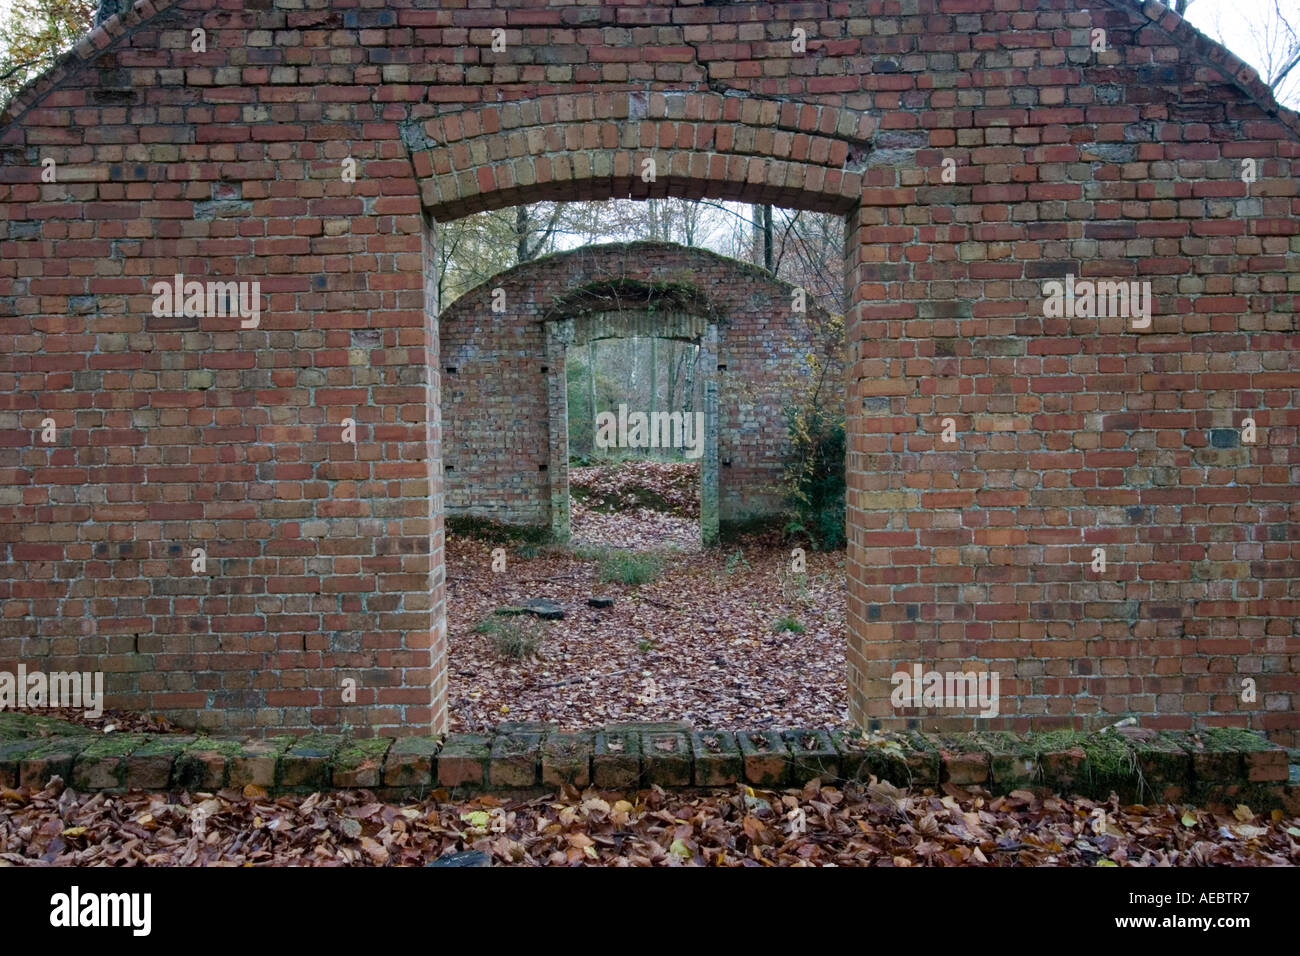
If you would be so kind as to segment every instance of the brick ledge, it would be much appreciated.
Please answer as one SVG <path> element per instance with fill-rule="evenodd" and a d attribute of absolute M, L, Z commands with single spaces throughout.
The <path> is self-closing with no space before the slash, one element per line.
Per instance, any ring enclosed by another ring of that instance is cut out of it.
<path fill-rule="evenodd" d="M 254 786 L 277 792 L 362 788 L 392 796 L 420 795 L 441 787 L 458 794 L 486 790 L 521 792 L 572 786 L 616 790 L 747 785 L 769 788 L 800 786 L 816 776 L 828 782 L 866 781 L 871 775 L 908 788 L 977 787 L 996 793 L 1035 788 L 1105 800 L 1114 791 L 1124 803 L 1192 803 L 1204 806 L 1246 804 L 1256 810 L 1279 807 L 1300 814 L 1300 781 L 1292 782 L 1289 751 L 1245 730 L 1218 728 L 1195 733 L 1159 732 L 1138 727 L 1092 733 L 1061 731 L 1020 736 L 1007 733 L 929 734 L 912 731 L 862 735 L 856 730 L 698 730 L 679 722 L 616 724 L 585 731 L 561 732 L 553 724 L 506 722 L 489 734 L 357 739 L 321 734 L 244 740 L 176 734 L 97 733 L 46 735 L 27 723 L 0 721 L 0 786 L 41 788 L 57 775 L 77 791 L 208 790 Z"/>

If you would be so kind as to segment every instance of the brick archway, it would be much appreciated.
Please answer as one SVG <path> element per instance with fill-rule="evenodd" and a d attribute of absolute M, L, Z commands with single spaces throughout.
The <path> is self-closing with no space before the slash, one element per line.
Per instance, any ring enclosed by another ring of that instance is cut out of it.
<path fill-rule="evenodd" d="M 436 219 L 458 218 L 469 213 L 544 200 L 674 197 L 731 199 L 848 214 L 860 203 L 865 160 L 877 124 L 873 115 L 826 106 L 792 103 L 760 97 L 683 91 L 583 93 L 475 107 L 403 127 L 425 210 Z M 646 162 L 653 162 L 654 181 L 646 181 Z"/>
<path fill-rule="evenodd" d="M 703 545 L 716 543 L 719 532 L 718 477 L 718 327 L 705 316 L 679 312 L 664 314 L 647 313 L 634 317 L 623 311 L 615 313 L 592 313 L 576 318 L 555 318 L 545 323 L 550 460 L 551 532 L 559 540 L 568 541 L 571 535 L 568 389 L 566 376 L 568 349 L 592 342 L 638 334 L 691 342 L 699 348 L 698 364 L 701 370 L 703 431 L 700 467 L 700 534 Z"/>
<path fill-rule="evenodd" d="M 701 535 L 711 543 L 722 525 L 735 526 L 780 515 L 785 505 L 782 485 L 789 447 L 785 412 L 795 386 L 810 372 L 810 354 L 824 350 L 812 328 L 823 328 L 829 317 L 814 303 L 796 303 L 795 288 L 755 266 L 705 250 L 656 240 L 579 247 L 507 269 L 457 299 L 439 317 L 447 515 L 498 520 L 508 524 L 549 528 L 560 537 L 568 537 L 568 426 L 565 360 L 568 347 L 606 338 L 657 337 L 697 343 L 702 351 L 691 369 L 700 384 L 704 435 L 701 468 Z M 825 402 L 843 404 L 842 356 L 819 358 L 833 383 L 825 387 Z"/>
<path fill-rule="evenodd" d="M 849 710 L 858 724 L 968 726 L 971 717 L 892 705 L 889 674 L 902 662 L 976 663 L 1005 673 L 1003 727 L 1108 721 L 1132 713 L 1160 726 L 1243 724 L 1293 741 L 1300 728 L 1294 664 L 1300 617 L 1293 417 L 1300 400 L 1294 256 L 1300 119 L 1277 105 L 1253 71 L 1156 2 L 1125 0 L 850 0 L 832 10 L 800 3 L 686 4 L 672 1 L 544 8 L 519 0 L 473 9 L 413 0 L 366 6 L 143 0 L 97 29 L 0 115 L 0 385 L 4 398 L 1 665 L 36 658 L 53 670 L 105 664 L 113 702 L 227 729 L 445 727 L 445 637 L 435 295 L 422 262 L 424 221 L 536 198 L 638 196 L 643 153 L 656 154 L 656 189 L 839 211 L 848 217 L 848 673 Z M 1069 276 L 1150 281 L 1156 306 L 1150 331 L 1138 337 L 1109 318 L 1046 316 L 1043 283 Z M 175 275 L 263 282 L 262 324 L 150 313 L 152 281 Z M 180 556 L 206 543 L 214 572 L 196 578 Z M 1089 576 L 1087 554 L 1109 545 L 1115 577 Z M 1265 437 L 1253 448 L 1234 438 L 1248 412 Z M 356 704 L 340 701 L 339 677 L 361 681 Z M 962 437 L 953 449 L 936 437 L 949 417 Z M 356 448 L 339 439 L 345 417 L 360 426 Z M 208 32 L 204 53 L 189 46 L 196 27 Z"/>

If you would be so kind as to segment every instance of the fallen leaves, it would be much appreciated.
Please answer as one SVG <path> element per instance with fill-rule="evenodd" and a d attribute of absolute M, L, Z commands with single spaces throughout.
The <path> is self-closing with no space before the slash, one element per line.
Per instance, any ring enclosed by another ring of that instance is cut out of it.
<path fill-rule="evenodd" d="M 574 502 L 593 512 L 626 512 L 642 508 L 682 518 L 699 518 L 700 479 L 698 462 L 665 462 L 630 459 L 620 463 L 570 468 L 570 492 Z"/>
<path fill-rule="evenodd" d="M 908 792 L 874 779 L 865 786 L 828 787 L 818 784 L 777 792 L 743 787 L 707 792 L 666 792 L 660 789 L 623 793 L 568 790 L 536 800 L 510 802 L 490 795 L 458 804 L 431 798 L 406 804 L 384 803 L 363 791 L 278 796 L 230 790 L 204 794 L 79 794 L 56 784 L 0 806 L 0 861 L 12 864 L 237 866 L 421 866 L 450 853 L 480 850 L 500 865 L 835 866 L 1073 866 L 1294 865 L 1300 862 L 1300 820 L 1268 814 L 1267 820 L 1242 807 L 1224 816 L 1193 808 L 1131 806 L 1018 791 L 1004 797 L 963 790 Z"/>
<path fill-rule="evenodd" d="M 492 572 L 492 543 L 448 535 L 449 705 L 453 731 L 479 731 L 497 724 L 507 707 L 510 719 L 550 721 L 570 730 L 629 720 L 685 720 L 697 727 L 729 729 L 781 726 L 822 728 L 846 726 L 844 553 L 808 553 L 806 572 L 791 586 L 789 550 L 757 540 L 744 546 L 745 562 L 719 550 L 674 555 L 655 580 L 637 587 L 599 581 L 599 564 L 560 549 L 544 548 L 532 557 L 511 553 L 505 573 Z M 540 596 L 561 604 L 566 618 L 552 622 L 535 658 L 519 661 L 501 659 L 489 635 L 475 632 L 475 626 L 497 608 Z M 773 632 L 773 621 L 787 617 L 799 621 L 805 630 Z M 593 610 L 585 603 L 594 594 L 614 597 L 613 607 Z M 617 523 L 627 516 L 606 516 Z"/>

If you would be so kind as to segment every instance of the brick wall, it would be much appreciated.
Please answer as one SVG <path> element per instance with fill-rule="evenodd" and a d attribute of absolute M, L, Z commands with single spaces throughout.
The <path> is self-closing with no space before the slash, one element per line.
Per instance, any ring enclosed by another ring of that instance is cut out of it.
<path fill-rule="evenodd" d="M 668 243 L 642 242 L 581 248 L 525 264 L 501 274 L 462 296 L 440 315 L 440 344 L 443 379 L 444 475 L 448 515 L 476 515 L 514 524 L 551 526 L 549 455 L 545 326 L 551 320 L 594 318 L 599 328 L 579 329 L 581 339 L 625 336 L 629 331 L 698 340 L 707 321 L 718 325 L 719 509 L 722 522 L 772 514 L 782 507 L 780 485 L 790 441 L 782 410 L 806 382 L 808 353 L 818 348 L 807 320 L 824 321 L 824 314 L 809 302 L 810 317 L 792 313 L 792 287 L 747 264 L 705 251 Z M 652 312 L 632 308 L 608 315 L 593 313 L 602 300 L 583 303 L 582 291 L 612 283 L 640 283 L 651 289 Z M 701 302 L 686 316 L 662 296 L 695 293 Z M 826 402 L 843 403 L 842 374 L 834 374 L 826 391 Z M 503 312 L 493 312 L 491 299 L 498 288 L 503 295 Z"/>
<path fill-rule="evenodd" d="M 760 201 L 846 214 L 849 230 L 849 696 L 854 719 L 893 725 L 920 713 L 891 707 L 889 674 L 902 663 L 993 668 L 1002 676 L 1004 726 L 1109 720 L 1131 713 L 1161 727 L 1239 723 L 1294 742 L 1300 642 L 1296 328 L 1297 117 L 1278 109 L 1254 73 L 1157 4 L 1109 0 L 875 0 L 828 3 L 636 3 L 544 8 L 503 0 L 489 8 L 283 0 L 242 4 L 142 2 L 95 33 L 0 116 L 0 666 L 104 667 L 113 705 L 154 709 L 225 729 L 443 726 L 444 640 L 437 305 L 424 289 L 428 221 L 526 201 L 668 194 Z M 1044 282 L 1069 276 L 1151 282 L 1152 324 L 1044 314 Z M 154 317 L 152 283 L 174 275 L 261 283 L 261 323 L 245 328 L 237 317 Z M 359 679 L 358 703 L 341 704 L 342 677 Z M 1234 437 L 1248 415 L 1260 428 L 1253 445 Z M 195 546 L 209 551 L 205 575 L 189 571 Z M 1107 571 L 1089 570 L 1096 547 L 1107 549 Z M 343 441 L 343 418 L 357 422 L 356 445 Z M 655 159 L 655 182 L 640 179 L 643 159 Z M 970 723 L 939 713 L 926 726 Z"/>

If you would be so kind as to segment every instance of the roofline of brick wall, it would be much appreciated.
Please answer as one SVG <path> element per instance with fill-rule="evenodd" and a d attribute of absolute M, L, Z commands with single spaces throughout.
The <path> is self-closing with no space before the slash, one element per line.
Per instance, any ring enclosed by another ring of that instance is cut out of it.
<path fill-rule="evenodd" d="M 1100 0 L 1105 4 L 1136 17 L 1142 17 L 1219 73 L 1269 116 L 1274 116 L 1300 141 L 1300 114 L 1278 104 L 1271 90 L 1254 69 L 1226 48 L 1203 34 L 1182 17 L 1156 0 Z M 89 62 L 113 45 L 118 39 L 184 0 L 155 3 L 151 0 L 137 0 L 129 10 L 112 16 L 93 29 L 48 69 L 21 89 L 0 113 L 0 132 L 18 120 L 79 67 L 82 61 Z"/>

